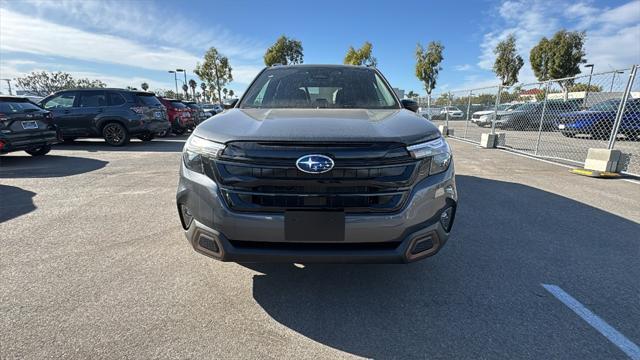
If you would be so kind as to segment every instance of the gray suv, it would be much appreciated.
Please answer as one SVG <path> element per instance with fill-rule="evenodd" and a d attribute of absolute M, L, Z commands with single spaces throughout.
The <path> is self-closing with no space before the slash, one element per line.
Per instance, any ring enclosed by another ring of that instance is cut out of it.
<path fill-rule="evenodd" d="M 432 124 L 415 113 L 416 103 L 398 99 L 386 80 L 376 69 L 357 66 L 295 65 L 270 67 L 263 70 L 232 109 L 209 119 L 196 128 L 185 144 L 177 193 L 177 209 L 187 238 L 196 251 L 222 261 L 249 262 L 410 262 L 436 254 L 448 239 L 456 211 L 457 195 L 451 152 L 446 141 Z"/>
<path fill-rule="evenodd" d="M 55 93 L 41 100 L 40 104 L 53 115 L 53 121 L 59 128 L 65 141 L 71 141 L 77 138 L 85 137 L 102 137 L 111 146 L 122 146 L 127 144 L 133 135 L 144 141 L 150 141 L 158 134 L 170 130 L 170 125 L 165 108 L 153 93 L 115 89 L 101 88 L 99 89 L 84 89 L 66 90 Z"/>

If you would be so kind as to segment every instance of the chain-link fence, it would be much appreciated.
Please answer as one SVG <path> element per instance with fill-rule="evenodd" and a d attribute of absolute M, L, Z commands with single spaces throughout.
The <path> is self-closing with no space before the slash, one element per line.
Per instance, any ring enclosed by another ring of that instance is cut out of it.
<path fill-rule="evenodd" d="M 506 87 L 499 86 L 468 90 L 445 92 L 433 96 L 431 116 L 433 123 L 446 126 L 454 131 L 451 136 L 478 143 L 483 132 L 505 132 L 504 142 L 499 144 L 500 147 L 548 159 L 575 164 L 584 164 L 589 148 L 618 149 L 624 154 L 622 171 L 640 176 L 640 83 L 636 74 L 640 67 L 635 66 L 630 69 L 583 75 L 570 78 Z M 429 117 L 424 110 L 422 116 Z"/>

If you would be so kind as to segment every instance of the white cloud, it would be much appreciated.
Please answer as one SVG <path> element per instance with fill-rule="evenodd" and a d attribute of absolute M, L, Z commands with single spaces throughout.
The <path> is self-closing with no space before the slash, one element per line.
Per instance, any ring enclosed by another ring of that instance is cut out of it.
<path fill-rule="evenodd" d="M 534 0 L 530 1 L 519 0 L 521 1 L 506 1 L 501 4 L 498 11 L 504 23 L 502 27 L 484 35 L 484 40 L 481 46 L 482 52 L 478 66 L 483 69 L 488 70 L 492 69 L 495 58 L 493 51 L 498 43 L 507 38 L 511 33 L 516 36 L 518 49 L 525 62 L 521 76 L 521 80 L 525 79 L 529 80 L 532 79 L 532 74 L 527 74 L 528 64 L 528 55 L 529 51 L 543 36 L 547 36 L 553 31 L 559 29 L 559 22 L 556 18 L 548 16 L 549 8 L 549 3 Z"/>
<path fill-rule="evenodd" d="M 55 23 L 47 19 L 27 15 L 5 8 L 0 8 L 0 49 L 3 53 L 28 54 L 53 57 L 63 59 L 57 63 L 44 64 L 30 60 L 27 54 L 21 60 L 0 58 L 0 72 L 3 78 L 14 78 L 35 70 L 65 71 L 77 76 L 88 73 L 88 77 L 101 79 L 111 86 L 119 87 L 130 85 L 135 86 L 146 80 L 154 89 L 154 83 L 160 83 L 158 87 L 173 88 L 173 83 L 155 81 L 144 77 L 127 78 L 109 73 L 111 69 L 105 67 L 105 72 L 101 73 L 86 71 L 81 67 L 72 67 L 64 63 L 64 59 L 71 59 L 95 63 L 112 64 L 149 70 L 164 72 L 168 69 L 175 68 L 193 69 L 201 57 L 194 54 L 195 50 L 189 51 L 170 45 L 156 46 L 148 45 L 155 42 L 137 41 L 130 37 L 85 30 Z M 237 91 L 250 82 L 263 66 L 257 61 L 237 64 L 229 54 L 233 70 L 234 82 L 228 86 Z M 86 6 L 77 10 L 81 3 L 71 2 L 69 6 L 69 14 L 85 14 L 91 6 L 104 6 L 101 2 L 88 1 Z M 241 44 L 235 47 L 226 47 L 229 53 L 243 52 L 246 59 L 248 51 Z M 55 2 L 42 2 L 43 9 L 48 9 Z M 153 25 L 140 30 L 144 35 L 146 31 L 153 31 Z M 205 41 L 203 36 L 198 40 L 196 36 L 190 40 L 199 41 Z M 130 26 L 127 31 L 137 31 L 135 26 Z M 122 16 L 133 21 L 132 15 Z M 99 17 L 88 17 L 94 21 Z M 116 6 L 111 15 L 118 11 Z M 111 22 L 106 22 L 109 26 L 113 26 Z M 115 16 L 115 24 L 119 22 Z M 142 16 L 139 21 L 143 23 Z M 3 6 L 8 3 L 2 2 Z"/>
<path fill-rule="evenodd" d="M 587 36 L 585 46 L 588 62 L 595 64 L 597 71 L 603 71 L 617 69 L 627 68 L 634 64 L 640 63 L 640 24 L 638 25 L 621 28 L 613 33 L 600 33 Z"/>
<path fill-rule="evenodd" d="M 144 82 L 149 84 L 151 90 L 158 89 L 174 89 L 174 83 L 168 81 L 164 82 L 146 77 L 142 77 L 138 76 L 130 77 L 119 76 L 89 71 L 77 71 L 67 65 L 51 63 L 37 63 L 33 61 L 16 60 L 0 61 L 0 78 L 6 78 L 13 79 L 25 75 L 25 71 L 19 69 L 26 66 L 30 67 L 28 72 L 34 71 L 37 72 L 42 71 L 46 71 L 50 72 L 61 71 L 67 72 L 77 79 L 82 78 L 97 79 L 103 81 L 110 87 L 126 88 L 128 86 L 140 88 L 140 84 Z M 0 91 L 9 92 L 5 82 L 0 85 Z M 13 85 L 15 90 L 16 85 L 14 81 Z"/>
<path fill-rule="evenodd" d="M 453 68 L 457 71 L 467 71 L 471 69 L 473 67 L 469 64 L 463 64 L 461 65 L 457 65 Z"/>
<path fill-rule="evenodd" d="M 531 82 L 535 81 L 528 59 L 530 51 L 543 36 L 550 37 L 557 31 L 564 27 L 570 30 L 586 31 L 587 37 L 585 44 L 586 57 L 589 62 L 596 64 L 596 68 L 602 71 L 618 68 L 625 68 L 640 61 L 640 24 L 640 0 L 633 0 L 615 8 L 597 8 L 589 2 L 566 2 L 560 1 L 552 3 L 540 0 L 508 0 L 501 3 L 497 10 L 500 16 L 498 20 L 499 25 L 484 35 L 478 66 L 485 70 L 491 70 L 495 57 L 493 50 L 498 43 L 512 33 L 516 35 L 518 50 L 525 62 L 519 77 L 520 82 Z"/>
<path fill-rule="evenodd" d="M 211 15 L 211 23 L 204 27 L 196 23 L 191 19 L 187 19 L 178 13 L 168 11 L 167 7 L 158 7 L 153 1 L 143 1 L 104 0 L 98 1 L 76 0 L 24 0 L 19 3 L 6 2 L 10 9 L 33 17 L 34 13 L 38 17 L 59 24 L 73 24 L 77 28 L 81 28 L 92 32 L 115 35 L 137 40 L 142 39 L 175 47 L 183 48 L 187 47 L 202 52 L 214 44 L 219 51 L 227 56 L 243 60 L 252 60 L 261 59 L 265 46 L 257 41 L 235 34 L 224 28 L 215 24 L 216 13 Z M 225 12 L 224 17 L 233 17 L 233 12 Z"/>
<path fill-rule="evenodd" d="M 49 55 L 82 60 L 123 65 L 155 70 L 165 70 L 170 67 L 183 67 L 192 69 L 199 58 L 189 53 L 179 49 L 162 47 L 158 48 L 142 45 L 132 41 L 115 36 L 93 33 L 61 25 L 0 8 L 0 32 L 2 36 L 0 43 L 0 50 L 6 51 L 23 52 L 41 55 Z"/>

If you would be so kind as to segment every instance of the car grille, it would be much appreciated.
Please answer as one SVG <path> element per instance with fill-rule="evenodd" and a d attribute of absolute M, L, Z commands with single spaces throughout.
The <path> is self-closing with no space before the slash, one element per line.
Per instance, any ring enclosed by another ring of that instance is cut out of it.
<path fill-rule="evenodd" d="M 222 197 L 231 210 L 250 212 L 281 212 L 285 210 L 301 210 L 309 209 L 340 210 L 351 213 L 392 212 L 399 210 L 403 205 L 419 172 L 422 163 L 411 158 L 403 145 L 395 143 L 361 144 L 291 144 L 275 143 L 235 142 L 229 144 L 222 155 L 218 159 L 210 161 L 207 166 L 207 174 L 218 183 Z M 295 165 L 297 158 L 310 154 L 321 154 L 331 157 L 336 165 L 331 171 L 320 174 L 310 174 L 299 171 Z"/>
<path fill-rule="evenodd" d="M 480 119 L 481 115 L 477 114 L 473 114 L 472 117 L 472 119 Z"/>

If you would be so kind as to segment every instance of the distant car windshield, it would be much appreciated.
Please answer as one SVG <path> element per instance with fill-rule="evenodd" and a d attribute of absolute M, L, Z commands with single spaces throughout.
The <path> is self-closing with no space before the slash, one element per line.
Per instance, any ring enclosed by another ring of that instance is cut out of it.
<path fill-rule="evenodd" d="M 610 100 L 599 103 L 594 105 L 589 108 L 589 110 L 594 111 L 616 111 L 619 105 L 620 101 L 620 100 L 615 99 L 617 100 Z"/>
<path fill-rule="evenodd" d="M 9 114 L 18 113 L 28 111 L 26 110 L 30 111 L 43 110 L 33 103 L 29 101 L 25 100 L 21 101 L 22 100 L 0 100 L 0 113 Z"/>
<path fill-rule="evenodd" d="M 519 104 L 499 104 L 497 108 L 498 111 L 507 111 L 511 109 L 515 109 Z"/>
<path fill-rule="evenodd" d="M 172 106 L 176 108 L 187 108 L 187 106 L 183 103 L 180 101 L 171 101 Z"/>
<path fill-rule="evenodd" d="M 249 89 L 239 108 L 352 108 L 375 109 L 397 109 L 399 105 L 386 83 L 373 69 L 352 67 L 306 66 L 295 66 L 291 67 L 270 68 L 263 71 Z"/>
<path fill-rule="evenodd" d="M 152 94 L 141 93 L 137 93 L 137 98 L 145 105 L 151 107 L 157 107 L 163 104 Z"/>
<path fill-rule="evenodd" d="M 515 110 L 522 111 L 534 110 L 537 106 L 539 104 L 535 103 L 527 103 L 519 105 L 517 108 L 513 109 Z"/>

